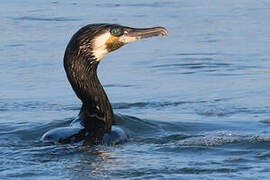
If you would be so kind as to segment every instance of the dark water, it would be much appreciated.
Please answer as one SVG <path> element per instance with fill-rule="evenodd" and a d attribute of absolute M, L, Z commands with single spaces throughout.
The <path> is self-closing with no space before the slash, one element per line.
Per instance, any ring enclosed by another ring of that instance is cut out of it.
<path fill-rule="evenodd" d="M 1 23 L 0 34 L 0 144 L 0 179 L 149 179 L 269 179 L 270 171 L 270 40 L 270 1 L 233 0 L 219 1 L 205 0 L 125 1 L 57 1 L 12 0 L 1 3 L 0 19 Z M 148 39 L 128 45 L 106 56 L 99 67 L 99 77 L 105 88 L 121 126 L 132 136 L 126 144 L 112 146 L 82 147 L 67 145 L 55 145 L 45 144 L 39 141 L 43 133 L 50 129 L 68 125 L 76 116 L 80 108 L 80 104 L 67 81 L 62 64 L 62 60 L 65 47 L 73 33 L 86 24 L 102 22 L 117 23 L 134 27 L 165 26 L 169 32 L 169 37 Z"/>

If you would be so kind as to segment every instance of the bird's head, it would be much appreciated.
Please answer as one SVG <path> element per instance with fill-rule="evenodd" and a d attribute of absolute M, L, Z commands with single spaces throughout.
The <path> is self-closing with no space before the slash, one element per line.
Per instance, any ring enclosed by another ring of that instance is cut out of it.
<path fill-rule="evenodd" d="M 165 36 L 169 34 L 166 29 L 162 27 L 144 28 L 133 28 L 119 25 L 115 24 L 90 24 L 80 29 L 73 37 L 70 42 L 75 50 L 76 49 L 78 55 L 88 54 L 90 53 L 93 57 L 95 61 L 100 61 L 106 54 L 115 50 L 123 46 L 124 45 L 134 41 L 155 36 Z"/>

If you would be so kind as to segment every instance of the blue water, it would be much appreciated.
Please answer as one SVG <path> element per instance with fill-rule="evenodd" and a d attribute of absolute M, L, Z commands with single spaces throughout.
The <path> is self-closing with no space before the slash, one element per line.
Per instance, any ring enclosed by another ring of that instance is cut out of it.
<path fill-rule="evenodd" d="M 266 0 L 228 0 L 224 1 L 202 0 L 169 0 L 159 1 L 155 0 L 141 1 L 63 1 L 55 0 L 45 1 L 23 0 L 1 2 L 0 20 L 1 24 L 0 37 L 0 179 L 81 179 L 236 179 L 269 179 L 270 173 L 270 23 L 270 3 Z M 133 27 L 141 27 L 164 26 L 169 30 L 169 36 L 143 40 L 128 45 L 106 56 L 99 66 L 99 77 L 113 106 L 116 117 L 122 128 L 131 135 L 127 143 L 121 145 L 89 147 L 70 145 L 53 145 L 40 142 L 41 135 L 52 128 L 67 126 L 77 115 L 81 105 L 71 88 L 65 76 L 62 61 L 65 48 L 73 33 L 86 24 L 101 23 L 116 23 Z"/>

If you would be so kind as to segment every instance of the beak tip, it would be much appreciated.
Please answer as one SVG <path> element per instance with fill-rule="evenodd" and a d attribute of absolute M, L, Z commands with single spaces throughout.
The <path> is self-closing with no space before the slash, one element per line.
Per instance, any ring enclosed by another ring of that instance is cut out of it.
<path fill-rule="evenodd" d="M 162 27 L 158 27 L 160 30 L 160 36 L 168 36 L 168 30 L 166 28 Z"/>
<path fill-rule="evenodd" d="M 129 36 L 134 37 L 138 38 L 137 39 L 137 40 L 151 37 L 156 36 L 168 36 L 168 32 L 166 28 L 160 26 L 158 27 L 148 28 L 144 28 L 138 29 L 140 28 L 135 29 L 137 28 L 132 28 L 130 32 L 129 31 Z"/>
<path fill-rule="evenodd" d="M 168 36 L 168 31 L 165 31 L 163 34 L 163 36 Z"/>

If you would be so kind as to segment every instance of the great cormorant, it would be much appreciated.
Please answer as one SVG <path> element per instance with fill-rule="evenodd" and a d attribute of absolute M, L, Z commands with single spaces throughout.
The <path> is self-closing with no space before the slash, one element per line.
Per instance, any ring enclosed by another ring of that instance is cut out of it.
<path fill-rule="evenodd" d="M 97 68 L 100 61 L 106 54 L 115 50 L 128 43 L 145 38 L 156 36 L 165 36 L 169 34 L 166 29 L 162 27 L 146 28 L 132 28 L 115 24 L 91 24 L 81 28 L 80 30 L 75 33 L 67 45 L 64 57 L 64 66 L 67 77 L 78 98 L 83 102 L 78 117 L 73 121 L 69 127 L 57 128 L 49 131 L 42 136 L 42 140 L 46 141 L 64 143 L 74 143 L 83 141 L 84 144 L 92 145 L 104 143 L 111 141 L 118 141 L 124 138 L 125 140 L 125 133 L 119 128 L 112 128 L 112 126 L 115 122 L 112 108 L 107 96 L 97 76 Z"/>

